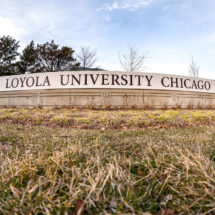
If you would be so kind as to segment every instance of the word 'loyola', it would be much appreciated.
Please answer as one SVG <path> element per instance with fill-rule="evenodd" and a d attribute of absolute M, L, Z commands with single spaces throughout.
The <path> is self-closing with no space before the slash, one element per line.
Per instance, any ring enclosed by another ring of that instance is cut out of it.
<path fill-rule="evenodd" d="M 21 88 L 25 87 L 29 87 L 29 88 L 34 86 L 38 87 L 45 86 L 50 86 L 50 83 L 48 75 L 47 77 L 46 75 L 45 79 L 42 79 L 38 76 L 34 77 L 30 76 L 31 77 L 25 77 L 13 78 L 12 80 L 8 79 L 6 79 L 6 88 L 14 88 L 21 87 Z"/>

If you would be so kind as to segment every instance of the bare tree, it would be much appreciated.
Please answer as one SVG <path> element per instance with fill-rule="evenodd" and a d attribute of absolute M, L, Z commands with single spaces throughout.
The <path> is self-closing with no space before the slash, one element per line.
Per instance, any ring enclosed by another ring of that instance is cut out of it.
<path fill-rule="evenodd" d="M 148 51 L 146 51 L 143 53 L 139 53 L 139 51 L 136 47 L 132 46 L 129 46 L 128 49 L 127 53 L 122 54 L 122 56 L 119 52 L 119 58 L 121 65 L 126 72 L 138 72 L 144 69 L 144 62 L 148 55 Z"/>
<path fill-rule="evenodd" d="M 195 77 L 199 77 L 199 67 L 195 62 L 193 58 L 193 56 L 191 56 L 191 62 L 189 68 L 189 75 Z"/>
<path fill-rule="evenodd" d="M 81 47 L 79 54 L 76 54 L 77 58 L 81 65 L 79 66 L 83 67 L 84 70 L 88 68 L 92 68 L 92 67 L 95 63 L 97 60 L 96 56 L 97 52 L 96 50 L 90 50 L 90 47 Z"/>

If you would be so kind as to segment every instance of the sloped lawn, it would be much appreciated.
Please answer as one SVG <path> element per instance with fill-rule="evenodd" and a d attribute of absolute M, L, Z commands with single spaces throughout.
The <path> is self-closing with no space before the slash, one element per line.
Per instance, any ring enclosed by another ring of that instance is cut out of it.
<path fill-rule="evenodd" d="M 51 126 L 47 121 L 60 116 L 56 113 L 51 117 L 53 111 L 42 110 L 4 109 L 8 114 L 4 121 L 0 122 L 0 214 L 24 214 L 28 215 L 41 214 L 89 214 L 215 214 L 215 196 L 214 192 L 215 184 L 215 126 L 198 126 L 194 122 L 192 126 L 181 128 L 177 126 L 169 128 L 144 127 L 142 128 L 133 126 L 115 130 L 102 124 L 97 130 L 93 129 L 73 128 L 69 126 Z M 36 125 L 27 121 L 22 123 L 11 120 L 26 115 L 30 112 L 36 112 L 35 116 L 41 121 Z M 148 119 L 167 114 L 166 112 L 147 112 Z M 76 120 L 87 115 L 87 120 L 92 119 L 95 113 L 89 111 L 81 116 L 72 117 Z M 206 114 L 194 116 L 195 120 L 202 120 L 203 115 L 213 123 L 213 111 L 210 117 Z M 108 111 L 100 114 L 110 119 L 115 116 Z M 126 120 L 138 116 L 133 112 L 128 116 L 124 116 Z M 189 117 L 185 117 L 186 120 L 192 118 L 194 114 L 190 113 Z M 74 113 L 64 110 L 68 115 Z M 1 115 L 2 119 L 4 114 L 2 109 Z M 47 117 L 46 125 L 43 121 Z"/>

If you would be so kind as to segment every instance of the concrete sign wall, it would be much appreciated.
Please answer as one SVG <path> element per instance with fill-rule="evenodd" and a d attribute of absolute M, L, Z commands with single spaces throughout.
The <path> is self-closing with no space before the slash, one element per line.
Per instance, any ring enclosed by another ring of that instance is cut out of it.
<path fill-rule="evenodd" d="M 0 77 L 0 91 L 28 90 L 63 89 L 87 89 L 85 88 L 93 89 L 97 89 L 101 88 L 106 89 L 122 89 L 165 90 L 176 90 L 183 91 L 202 92 L 215 93 L 215 80 L 211 80 L 198 78 L 194 78 L 186 76 L 180 76 L 164 74 L 140 73 L 136 73 L 100 71 L 69 71 L 64 72 L 58 72 L 40 73 L 30 74 L 11 76 L 6 76 Z"/>

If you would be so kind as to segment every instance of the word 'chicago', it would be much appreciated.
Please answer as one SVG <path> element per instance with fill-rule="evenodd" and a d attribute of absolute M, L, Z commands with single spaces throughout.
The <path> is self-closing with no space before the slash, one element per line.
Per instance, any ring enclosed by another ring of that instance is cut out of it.
<path fill-rule="evenodd" d="M 161 79 L 161 83 L 163 87 L 168 88 L 181 88 L 192 89 L 207 90 L 207 91 L 211 89 L 211 85 L 209 81 L 197 80 L 192 80 L 189 78 L 184 78 L 168 77 L 164 77 Z"/>

